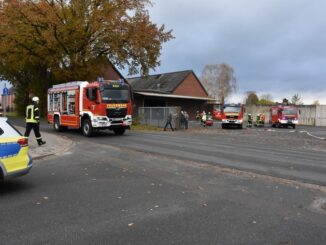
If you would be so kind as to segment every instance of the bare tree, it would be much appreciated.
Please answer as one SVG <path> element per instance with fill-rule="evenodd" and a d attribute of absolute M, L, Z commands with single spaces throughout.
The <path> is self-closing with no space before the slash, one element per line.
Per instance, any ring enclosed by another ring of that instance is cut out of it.
<path fill-rule="evenodd" d="M 202 81 L 209 95 L 219 100 L 224 107 L 225 99 L 233 93 L 236 89 L 236 79 L 234 75 L 234 71 L 232 67 L 231 67 L 226 64 L 222 63 L 223 64 L 213 64 L 205 66 L 202 72 Z"/>
<path fill-rule="evenodd" d="M 291 99 L 291 103 L 295 105 L 302 105 L 303 103 L 300 95 L 298 94 L 294 94 L 292 98 Z"/>

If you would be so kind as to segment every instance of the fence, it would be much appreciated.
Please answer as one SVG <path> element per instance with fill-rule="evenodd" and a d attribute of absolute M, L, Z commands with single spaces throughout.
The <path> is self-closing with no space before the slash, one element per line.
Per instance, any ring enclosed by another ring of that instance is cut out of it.
<path fill-rule="evenodd" d="M 315 125 L 318 126 L 326 126 L 326 105 L 318 105 L 320 106 L 316 106 L 316 121 Z"/>
<path fill-rule="evenodd" d="M 299 124 L 303 125 L 316 126 L 316 118 L 317 114 L 316 112 L 317 106 L 313 105 L 311 106 L 299 106 L 300 113 L 299 120 Z"/>
<path fill-rule="evenodd" d="M 166 123 L 168 115 L 171 111 L 172 115 L 172 124 L 174 128 L 180 128 L 180 122 L 179 117 L 181 109 L 180 107 L 139 107 L 138 110 L 138 114 L 139 122 L 142 124 L 161 127 L 164 127 Z"/>

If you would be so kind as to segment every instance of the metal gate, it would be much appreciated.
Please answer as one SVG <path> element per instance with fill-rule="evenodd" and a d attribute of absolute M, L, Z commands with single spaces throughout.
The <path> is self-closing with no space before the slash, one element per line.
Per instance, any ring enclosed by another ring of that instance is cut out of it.
<path fill-rule="evenodd" d="M 171 111 L 172 115 L 172 122 L 173 128 L 179 128 L 180 126 L 179 118 L 181 108 L 179 107 L 139 107 L 138 109 L 138 113 L 139 121 L 141 124 L 154 126 L 163 127 L 165 126 L 167 119 L 168 116 Z"/>

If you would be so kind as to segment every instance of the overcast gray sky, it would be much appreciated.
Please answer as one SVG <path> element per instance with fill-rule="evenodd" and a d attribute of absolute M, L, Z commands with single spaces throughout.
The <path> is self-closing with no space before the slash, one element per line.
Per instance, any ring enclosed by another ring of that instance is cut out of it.
<path fill-rule="evenodd" d="M 154 0 L 155 4 L 150 10 L 151 20 L 160 25 L 164 23 L 167 29 L 173 29 L 174 39 L 164 45 L 161 58 L 161 65 L 152 74 L 191 69 L 200 77 L 204 64 L 226 63 L 234 68 L 238 86 L 238 95 L 233 100 L 239 100 L 246 91 L 256 91 L 260 94 L 270 93 L 275 100 L 279 100 L 285 97 L 290 98 L 296 93 L 301 95 L 305 103 L 311 103 L 317 99 L 326 105 L 326 53 L 325 49 L 326 41 L 326 20 L 325 15 L 326 1 L 322 0 L 205 0 L 198 1 L 184 0 Z"/>
<path fill-rule="evenodd" d="M 326 0 L 199 0 L 152 0 L 156 3 L 150 10 L 151 20 L 159 25 L 165 24 L 167 29 L 173 29 L 174 39 L 164 45 L 161 58 L 161 65 L 152 74 L 192 69 L 200 78 L 203 67 L 207 64 L 227 63 L 234 68 L 238 86 L 238 94 L 232 98 L 233 102 L 241 102 L 243 95 L 246 91 L 256 91 L 259 95 L 269 93 L 276 100 L 280 100 L 285 97 L 290 98 L 296 93 L 301 95 L 305 103 L 311 103 L 317 99 L 326 105 L 326 53 L 325 49 L 326 41 L 326 20 L 325 16 Z M 2 93 L 3 82 L 0 87 Z"/>

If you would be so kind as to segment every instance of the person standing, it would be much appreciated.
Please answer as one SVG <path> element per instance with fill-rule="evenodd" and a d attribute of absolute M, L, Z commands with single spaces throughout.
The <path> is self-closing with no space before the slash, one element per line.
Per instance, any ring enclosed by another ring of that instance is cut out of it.
<path fill-rule="evenodd" d="M 184 111 L 181 111 L 180 116 L 180 127 L 181 129 L 185 128 L 185 116 Z"/>
<path fill-rule="evenodd" d="M 172 114 L 170 111 L 167 118 L 166 124 L 164 128 L 164 131 L 166 131 L 167 126 L 170 125 L 171 130 L 174 131 L 173 127 L 172 126 L 172 122 L 171 124 L 172 120 Z"/>
<path fill-rule="evenodd" d="M 28 138 L 32 129 L 33 129 L 38 145 L 40 146 L 46 143 L 47 142 L 43 141 L 41 136 L 39 126 L 40 118 L 39 107 L 38 109 L 39 98 L 37 97 L 33 97 L 32 99 L 33 103 L 27 106 L 26 109 L 26 128 L 25 132 L 24 137 Z"/>
<path fill-rule="evenodd" d="M 185 129 L 188 129 L 188 126 L 189 116 L 187 112 L 188 111 L 184 111 L 184 119 L 185 117 L 184 122 Z"/>
<path fill-rule="evenodd" d="M 202 112 L 201 123 L 205 128 L 206 124 L 207 116 L 205 110 Z"/>

